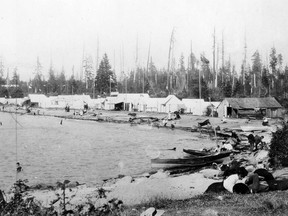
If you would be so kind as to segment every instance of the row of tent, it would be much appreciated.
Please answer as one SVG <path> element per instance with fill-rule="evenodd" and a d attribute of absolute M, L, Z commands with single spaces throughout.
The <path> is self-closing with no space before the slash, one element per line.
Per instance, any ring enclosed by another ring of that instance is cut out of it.
<path fill-rule="evenodd" d="M 64 95 L 52 96 L 48 97 L 43 94 L 29 94 L 28 97 L 15 99 L 9 98 L 0 98 L 0 103 L 5 104 L 17 104 L 21 106 L 28 106 L 46 108 L 64 108 L 68 105 L 72 109 L 83 109 L 85 103 L 91 108 L 106 110 L 124 110 L 128 111 L 151 112 L 160 112 L 165 113 L 177 111 L 181 111 L 197 115 L 203 115 L 207 110 L 207 106 L 217 107 L 220 102 L 205 102 L 204 99 L 183 99 L 181 100 L 174 95 L 170 95 L 164 98 L 152 98 L 147 94 L 128 94 L 116 93 L 111 96 L 105 98 L 101 98 L 93 99 L 88 95 Z"/>
<path fill-rule="evenodd" d="M 147 94 L 133 94 L 113 93 L 110 97 L 93 99 L 88 95 L 66 95 L 52 96 L 48 97 L 42 94 L 29 94 L 28 97 L 15 99 L 9 98 L 0 98 L 0 104 L 17 104 L 21 106 L 28 106 L 46 108 L 64 108 L 68 106 L 72 109 L 83 109 L 85 104 L 94 109 L 109 110 L 120 110 L 146 112 L 156 112 L 165 113 L 179 111 L 196 115 L 206 115 L 209 107 L 210 113 L 214 115 L 217 111 L 217 117 L 226 117 L 239 118 L 237 117 L 256 115 L 257 113 L 261 116 L 274 117 L 281 117 L 285 111 L 275 98 L 271 97 L 261 98 L 225 98 L 220 102 L 208 102 L 203 99 L 183 99 L 181 100 L 174 95 L 170 95 L 164 98 L 152 98 Z"/>

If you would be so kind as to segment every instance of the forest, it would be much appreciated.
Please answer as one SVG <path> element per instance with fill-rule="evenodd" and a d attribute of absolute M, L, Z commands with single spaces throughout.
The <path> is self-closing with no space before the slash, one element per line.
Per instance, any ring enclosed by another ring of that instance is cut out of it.
<path fill-rule="evenodd" d="M 74 66 L 72 69 L 72 75 L 68 77 L 67 72 L 63 69 L 59 71 L 54 68 L 52 62 L 47 72 L 44 70 L 39 57 L 37 57 L 35 65 L 35 70 L 31 72 L 33 78 L 28 81 L 23 81 L 20 79 L 17 67 L 14 68 L 11 77 L 5 75 L 5 65 L 1 60 L 0 65 L 0 97 L 23 97 L 33 93 L 43 94 L 50 96 L 65 94 L 69 95 L 74 94 L 89 94 L 93 98 L 109 96 L 111 92 L 117 91 L 121 93 L 147 93 L 152 97 L 165 97 L 170 94 L 174 94 L 179 98 L 202 98 L 206 100 L 219 101 L 226 97 L 275 97 L 283 106 L 287 107 L 288 71 L 288 66 L 284 66 L 282 54 L 276 52 L 276 48 L 272 47 L 269 53 L 269 61 L 265 66 L 257 49 L 251 57 L 245 57 L 242 62 L 240 71 L 236 71 L 235 66 L 231 64 L 231 60 L 224 60 L 224 54 L 221 59 L 216 61 L 214 52 L 212 61 L 208 60 L 203 53 L 198 59 L 192 51 L 186 59 L 182 54 L 178 60 L 168 55 L 168 68 L 156 68 L 152 58 L 148 55 L 147 66 L 136 66 L 132 71 L 115 71 L 111 66 L 106 53 L 101 60 L 99 65 L 94 66 L 93 59 L 90 54 L 83 58 L 80 74 L 75 75 Z M 115 74 L 120 74 L 117 78 Z"/>

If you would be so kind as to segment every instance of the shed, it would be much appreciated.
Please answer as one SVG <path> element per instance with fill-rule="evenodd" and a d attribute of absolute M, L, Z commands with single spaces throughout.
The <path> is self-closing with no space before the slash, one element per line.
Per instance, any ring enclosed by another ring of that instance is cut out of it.
<path fill-rule="evenodd" d="M 270 117 L 277 117 L 281 114 L 279 112 L 282 107 L 277 101 L 274 97 L 267 97 L 265 98 L 225 98 L 219 105 L 217 109 L 218 115 L 220 117 L 231 117 L 235 118 L 242 117 L 255 117 L 262 118 L 263 116 Z"/>

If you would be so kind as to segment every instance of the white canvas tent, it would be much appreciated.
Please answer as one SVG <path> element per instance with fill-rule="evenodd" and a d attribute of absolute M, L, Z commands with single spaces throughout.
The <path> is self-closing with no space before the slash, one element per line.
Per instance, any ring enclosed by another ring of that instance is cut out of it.
<path fill-rule="evenodd" d="M 162 112 L 166 113 L 171 112 L 178 111 L 182 108 L 185 109 L 185 104 L 179 99 L 174 95 L 170 95 L 165 98 L 151 98 L 148 100 L 147 101 L 147 106 L 146 110 L 148 111 L 155 112 Z"/>
<path fill-rule="evenodd" d="M 186 106 L 185 113 L 190 113 L 194 115 L 203 115 L 204 112 L 207 106 L 205 103 L 204 99 L 182 99 L 182 101 L 185 105 Z"/>
<path fill-rule="evenodd" d="M 29 94 L 28 97 L 30 99 L 30 103 L 33 105 L 44 108 L 50 107 L 51 104 L 50 99 L 43 94 Z"/>
<path fill-rule="evenodd" d="M 52 96 L 50 97 L 51 103 L 51 107 L 58 108 L 63 108 L 67 105 L 69 105 L 71 109 L 82 109 L 84 108 L 84 104 L 87 103 L 89 108 L 91 104 L 92 106 L 91 97 L 88 95 L 60 95 L 56 96 Z"/>

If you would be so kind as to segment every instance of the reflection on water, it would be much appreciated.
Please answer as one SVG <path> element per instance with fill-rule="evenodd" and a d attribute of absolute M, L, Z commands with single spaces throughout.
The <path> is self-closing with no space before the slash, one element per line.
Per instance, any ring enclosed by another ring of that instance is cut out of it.
<path fill-rule="evenodd" d="M 176 157 L 182 154 L 182 148 L 193 148 L 197 149 L 213 145 L 210 140 L 203 140 L 193 139 L 193 133 L 168 129 L 160 129 L 147 126 L 134 126 L 132 127 L 128 124 L 119 124 L 87 121 L 75 120 L 63 120 L 62 126 L 60 123 L 61 119 L 52 117 L 19 115 L 16 117 L 19 123 L 16 130 L 15 114 L 0 113 L 0 121 L 4 123 L 0 128 L 1 141 L 0 144 L 1 149 L 0 154 L 0 174 L 2 178 L 0 185 L 0 189 L 5 189 L 11 186 L 15 180 L 16 172 L 15 173 L 17 159 L 22 164 L 24 171 L 24 176 L 29 180 L 29 184 L 40 183 L 53 183 L 67 179 L 94 185 L 107 178 L 114 177 L 120 174 L 129 175 L 137 174 L 150 170 L 150 159 L 159 156 L 167 156 Z M 177 151 L 167 150 L 175 147 L 181 150 Z"/>

